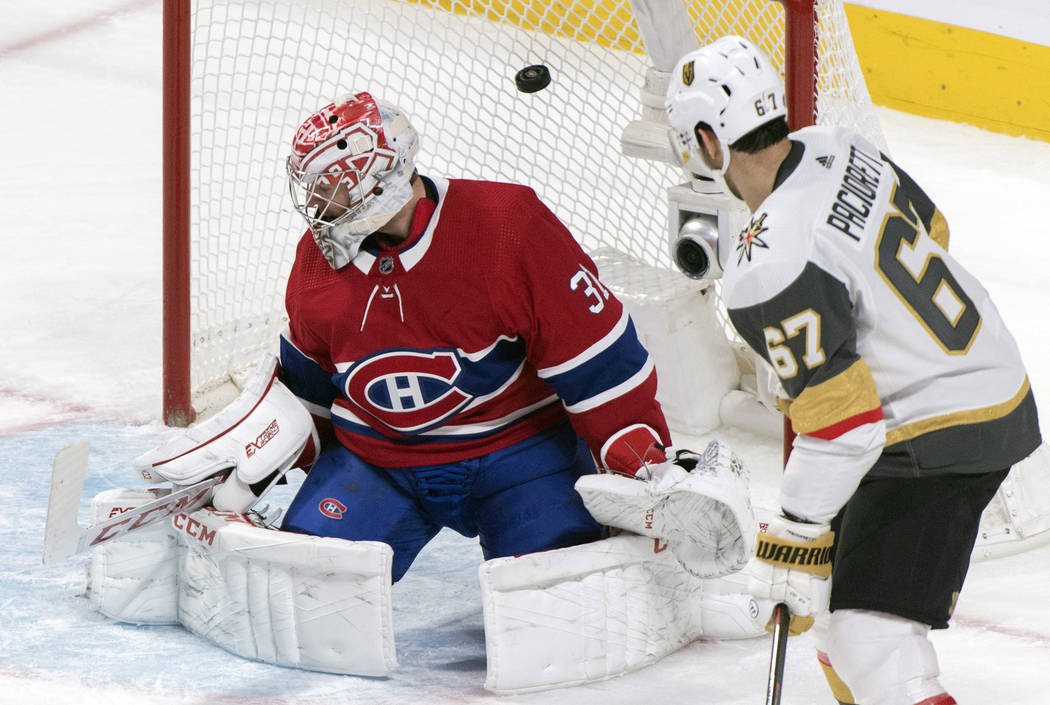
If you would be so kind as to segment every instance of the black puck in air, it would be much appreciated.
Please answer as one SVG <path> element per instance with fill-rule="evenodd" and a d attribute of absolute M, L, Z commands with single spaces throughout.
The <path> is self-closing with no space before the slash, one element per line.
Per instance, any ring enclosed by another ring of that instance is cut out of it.
<path fill-rule="evenodd" d="M 518 91 L 525 93 L 533 93 L 542 90 L 550 84 L 551 80 L 550 72 L 547 66 L 540 64 L 528 66 L 518 71 L 515 77 L 515 81 Z"/>

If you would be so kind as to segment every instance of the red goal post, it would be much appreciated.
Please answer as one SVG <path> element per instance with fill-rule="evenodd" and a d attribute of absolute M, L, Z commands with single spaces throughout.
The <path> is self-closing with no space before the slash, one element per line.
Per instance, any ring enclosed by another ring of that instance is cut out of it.
<path fill-rule="evenodd" d="M 624 155 L 621 138 L 630 123 L 648 122 L 665 146 L 658 100 L 646 101 L 646 83 L 659 37 L 642 36 L 649 19 L 672 15 L 686 18 L 676 30 L 690 48 L 729 33 L 743 34 L 762 46 L 785 71 L 792 127 L 817 121 L 849 124 L 882 142 L 855 55 L 841 0 L 569 0 L 559 3 L 526 0 L 164 0 L 164 301 L 163 418 L 169 425 L 184 425 L 231 395 L 220 391 L 264 353 L 276 349 L 276 337 L 284 327 L 283 284 L 303 226 L 288 204 L 283 160 L 290 137 L 301 118 L 338 94 L 367 89 L 404 107 L 421 133 L 420 171 L 450 176 L 517 181 L 534 187 L 589 251 L 612 248 L 675 276 L 668 250 L 665 191 L 685 176 L 663 159 Z M 515 91 L 514 74 L 526 65 L 548 64 L 554 79 L 549 87 L 531 95 Z"/>

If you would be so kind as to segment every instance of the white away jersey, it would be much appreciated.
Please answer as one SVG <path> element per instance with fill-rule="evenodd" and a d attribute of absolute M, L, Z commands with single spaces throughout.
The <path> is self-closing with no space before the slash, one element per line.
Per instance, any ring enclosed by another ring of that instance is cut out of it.
<path fill-rule="evenodd" d="M 1040 442 L 1034 399 L 1016 344 L 982 285 L 947 252 L 948 224 L 931 200 L 905 172 L 856 133 L 842 128 L 812 127 L 791 134 L 792 150 L 779 171 L 773 192 L 758 208 L 728 254 L 722 291 L 733 323 L 745 340 L 774 366 L 790 399 L 786 410 L 797 433 L 828 441 L 833 456 L 839 439 L 865 439 L 869 461 L 878 455 L 871 475 L 909 476 L 1002 470 L 1029 454 Z M 856 428 L 877 428 L 884 422 L 885 433 L 849 434 Z M 859 457 L 860 451 L 841 441 L 842 454 Z"/>

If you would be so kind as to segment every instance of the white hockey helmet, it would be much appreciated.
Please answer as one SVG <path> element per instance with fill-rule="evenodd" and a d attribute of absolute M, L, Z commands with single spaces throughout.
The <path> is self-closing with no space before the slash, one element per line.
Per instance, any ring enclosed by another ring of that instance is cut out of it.
<path fill-rule="evenodd" d="M 349 263 L 357 254 L 364 239 L 387 223 L 412 199 L 411 177 L 414 171 L 414 159 L 419 147 L 419 138 L 404 112 L 395 106 L 375 99 L 367 91 L 338 98 L 307 118 L 295 133 L 287 166 L 291 196 L 295 209 L 305 218 L 317 244 L 331 266 L 337 270 Z"/>
<path fill-rule="evenodd" d="M 756 128 L 787 113 L 784 83 L 768 57 L 751 42 L 739 36 L 731 35 L 688 53 L 679 60 L 671 75 L 665 103 L 669 123 L 672 149 L 681 166 L 696 174 L 708 174 L 712 170 L 703 163 L 701 145 L 697 140 L 695 126 L 701 122 L 708 124 L 721 144 L 724 157 L 722 172 L 729 167 L 729 146 Z"/>

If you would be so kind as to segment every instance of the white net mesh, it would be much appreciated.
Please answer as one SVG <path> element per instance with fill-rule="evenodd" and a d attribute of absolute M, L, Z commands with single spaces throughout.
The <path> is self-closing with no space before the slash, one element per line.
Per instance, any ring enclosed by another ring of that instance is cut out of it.
<path fill-rule="evenodd" d="M 197 0 L 192 20 L 192 237 L 191 268 L 192 387 L 198 393 L 216 386 L 274 346 L 284 323 L 283 291 L 294 248 L 305 226 L 289 205 L 284 163 L 292 133 L 304 117 L 339 94 L 365 89 L 405 110 L 422 137 L 417 165 L 422 174 L 515 181 L 532 186 L 589 251 L 613 247 L 653 266 L 669 268 L 665 189 L 683 179 L 675 167 L 623 156 L 618 145 L 623 128 L 641 113 L 638 95 L 649 62 L 626 0 L 568 0 L 547 5 L 516 0 L 271 0 L 267 1 Z M 819 120 L 856 125 L 881 143 L 840 2 L 823 0 L 820 5 Z M 783 65 L 783 8 L 765 0 L 687 1 L 699 44 L 731 32 L 749 36 Z M 513 75 L 521 68 L 538 62 L 549 66 L 553 79 L 549 87 L 531 95 L 516 91 Z"/>

